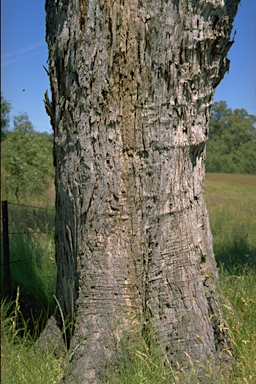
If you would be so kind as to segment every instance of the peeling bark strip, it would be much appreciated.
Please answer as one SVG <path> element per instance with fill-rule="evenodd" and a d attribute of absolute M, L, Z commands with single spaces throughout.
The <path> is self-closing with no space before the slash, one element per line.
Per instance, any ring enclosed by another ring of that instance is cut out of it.
<path fill-rule="evenodd" d="M 135 315 L 146 325 L 143 329 L 153 328 L 160 341 L 164 353 L 173 364 L 187 365 L 185 352 L 194 360 L 217 362 L 225 357 L 220 353 L 228 347 L 227 336 L 223 330 L 217 292 L 218 277 L 212 247 L 212 241 L 204 198 L 204 160 L 210 110 L 215 88 L 229 67 L 227 53 L 232 43 L 229 39 L 239 0 L 115 0 L 46 0 L 47 39 L 49 50 L 49 72 L 53 101 L 46 100 L 55 134 L 56 192 L 56 257 L 58 268 L 57 295 L 69 333 L 70 345 L 69 368 L 64 379 L 73 384 L 77 378 L 83 383 L 98 383 L 106 373 L 106 365 L 118 361 L 119 341 L 132 327 L 131 317 Z"/>

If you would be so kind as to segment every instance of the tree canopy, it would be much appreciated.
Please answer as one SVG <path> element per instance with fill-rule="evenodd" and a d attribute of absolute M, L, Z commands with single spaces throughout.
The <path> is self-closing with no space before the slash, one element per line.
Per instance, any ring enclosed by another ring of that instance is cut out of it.
<path fill-rule="evenodd" d="M 17 202 L 26 200 L 28 196 L 35 195 L 39 195 L 47 190 L 50 181 L 52 181 L 54 172 L 52 162 L 52 135 L 43 134 L 36 132 L 26 113 L 24 113 L 14 117 L 13 121 L 14 127 L 12 131 L 7 131 L 5 139 L 2 143 L 3 191 L 4 198 L 12 199 L 15 198 Z"/>
<path fill-rule="evenodd" d="M 237 173 L 252 174 L 256 174 L 256 153 L 255 149 L 256 141 L 256 116 L 248 114 L 248 112 L 244 109 L 237 109 L 233 110 L 228 107 L 226 101 L 221 101 L 213 104 L 212 108 L 209 133 L 209 139 L 207 145 L 206 170 L 208 172 Z"/>
<path fill-rule="evenodd" d="M 1 93 L 1 141 L 4 140 L 6 131 L 8 129 L 9 125 L 9 115 L 11 108 L 11 103 L 5 100 Z"/>

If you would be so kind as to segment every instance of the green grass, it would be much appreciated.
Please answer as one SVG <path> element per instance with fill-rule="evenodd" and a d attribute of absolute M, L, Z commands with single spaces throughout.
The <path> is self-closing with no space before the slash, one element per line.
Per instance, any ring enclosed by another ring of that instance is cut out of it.
<path fill-rule="evenodd" d="M 219 174 L 206 174 L 206 200 L 209 212 L 214 244 L 214 250 L 219 268 L 221 284 L 221 294 L 225 298 L 223 302 L 223 311 L 227 325 L 231 333 L 234 352 L 234 364 L 231 372 L 227 375 L 220 376 L 212 371 L 210 367 L 205 367 L 208 383 L 217 384 L 256 384 L 256 378 L 256 253 L 256 176 Z M 138 384 L 145 383 L 149 384 L 176 383 L 198 384 L 198 368 L 194 365 L 189 373 L 175 370 L 167 364 L 163 364 L 158 347 L 150 352 L 143 340 L 138 335 L 124 347 L 125 355 L 121 361 L 119 374 L 113 374 L 108 384 Z"/>
<path fill-rule="evenodd" d="M 229 269 L 231 272 L 240 268 L 241 274 L 246 265 L 256 269 L 256 176 L 252 175 L 207 174 L 206 179 L 206 201 L 210 217 L 211 228 L 213 236 L 215 257 L 219 266 L 223 265 L 225 269 Z"/>
<path fill-rule="evenodd" d="M 238 384 L 243 383 L 256 383 L 256 324 L 255 320 L 256 312 L 256 269 L 246 267 L 242 273 L 236 274 L 234 270 L 232 274 L 222 270 L 221 275 L 221 286 L 226 298 L 230 303 L 223 308 L 226 320 L 232 335 L 233 344 L 236 361 L 233 372 L 230 378 L 230 383 Z"/>
<path fill-rule="evenodd" d="M 214 248 L 220 272 L 221 288 L 220 294 L 224 296 L 223 305 L 223 310 L 227 325 L 231 333 L 234 352 L 234 363 L 232 371 L 227 375 L 215 377 L 216 372 L 212 372 L 210 368 L 206 368 L 208 379 L 207 383 L 218 384 L 256 384 L 256 324 L 255 320 L 256 308 L 256 220 L 255 216 L 256 208 L 256 176 L 238 175 L 206 174 L 206 196 L 214 242 Z M 20 281 L 20 298 L 11 305 L 4 303 L 1 315 L 2 319 L 2 383 L 58 383 L 63 369 L 63 362 L 61 357 L 57 359 L 50 350 L 45 355 L 39 350 L 22 311 L 22 300 L 32 300 L 28 294 L 22 298 L 22 292 L 32 292 L 45 303 L 46 309 L 51 297 L 54 271 L 52 256 L 48 259 L 40 256 L 46 254 L 51 247 L 48 243 L 49 238 L 43 238 L 37 243 L 36 233 L 29 246 L 30 254 L 34 254 L 34 263 L 24 266 L 24 272 L 13 272 L 17 278 L 14 289 Z M 130 335 L 129 339 L 123 344 L 123 352 L 117 372 L 112 371 L 108 384 L 161 384 L 165 383 L 184 384 L 198 384 L 198 367 L 193 364 L 190 372 L 177 371 L 166 362 L 162 361 L 160 350 L 157 346 L 153 350 L 149 350 L 148 346 L 138 332 Z M 30 269 L 30 275 L 35 272 L 30 288 L 27 283 L 27 278 L 21 279 L 26 269 Z M 27 253 L 27 241 L 17 245 L 17 252 L 26 247 Z"/>
<path fill-rule="evenodd" d="M 221 287 L 223 294 L 230 304 L 223 308 L 225 313 L 227 323 L 231 331 L 236 359 L 234 371 L 230 378 L 230 383 L 256 383 L 256 267 L 256 175 L 206 174 L 206 200 L 209 212 L 214 244 L 214 251 L 220 270 Z"/>
<path fill-rule="evenodd" d="M 16 300 L 12 303 L 8 303 L 2 300 L 1 309 L 1 384 L 30 384 L 34 383 L 39 384 L 51 384 L 58 383 L 61 377 L 62 371 L 62 359 L 57 357 L 49 350 L 45 351 L 41 350 L 37 347 L 36 339 L 31 334 L 26 320 L 24 320 L 19 303 L 19 291 L 18 289 Z"/>
<path fill-rule="evenodd" d="M 110 378 L 106 380 L 105 384 L 166 384 L 170 383 L 175 384 L 198 384 L 200 379 L 201 379 L 200 383 L 214 384 L 218 384 L 222 383 L 222 379 L 214 372 L 210 366 L 203 365 L 198 361 L 192 361 L 187 355 L 188 363 L 191 366 L 190 370 L 183 370 L 177 363 L 177 367 L 172 367 L 168 361 L 167 358 L 163 360 L 162 352 L 156 340 L 150 341 L 154 348 L 149 349 L 148 344 L 141 336 L 141 332 L 136 332 L 123 346 L 123 354 L 121 357 L 117 372 L 110 371 Z"/>
<path fill-rule="evenodd" d="M 29 322 L 29 327 L 34 329 L 34 322 L 40 323 L 42 328 L 48 316 L 52 312 L 55 305 L 53 295 L 55 293 L 56 279 L 56 270 L 54 244 L 54 211 L 47 208 L 39 209 L 9 204 L 9 237 L 10 259 L 11 285 L 11 298 L 14 299 L 18 288 L 20 292 L 19 297 L 20 312 L 25 320 Z M 1 297 L 3 292 L 3 268 L 1 268 Z M 1 247 L 1 264 L 3 267 L 3 251 Z"/>

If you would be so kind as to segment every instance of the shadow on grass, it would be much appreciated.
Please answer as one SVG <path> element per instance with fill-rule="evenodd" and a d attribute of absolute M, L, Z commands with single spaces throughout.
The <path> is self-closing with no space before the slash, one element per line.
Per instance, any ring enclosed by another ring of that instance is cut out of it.
<path fill-rule="evenodd" d="M 25 321 L 30 332 L 39 334 L 43 328 L 48 318 L 54 310 L 55 306 L 54 298 L 56 281 L 56 268 L 54 258 L 53 242 L 49 237 L 38 234 L 32 237 L 20 235 L 15 237 L 12 242 L 10 249 L 11 262 L 10 266 L 11 274 L 11 295 L 8 300 L 13 303 L 19 289 L 19 300 L 20 310 L 19 315 L 22 315 L 21 322 Z M 1 291 L 3 290 L 3 284 L 1 284 Z M 1 280 L 4 278 L 1 272 Z M 0 296 L 3 297 L 2 291 Z"/>
<path fill-rule="evenodd" d="M 236 232 L 216 233 L 214 236 L 214 250 L 216 259 L 218 266 L 223 268 L 229 272 L 244 272 L 248 268 L 256 268 L 256 246 L 250 244 L 248 239 L 248 235 L 245 230 L 241 230 Z"/>

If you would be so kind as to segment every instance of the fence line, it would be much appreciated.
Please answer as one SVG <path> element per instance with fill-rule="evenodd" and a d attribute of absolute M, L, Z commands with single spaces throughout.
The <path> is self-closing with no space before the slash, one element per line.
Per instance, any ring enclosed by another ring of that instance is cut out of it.
<path fill-rule="evenodd" d="M 3 226 L 3 237 L 4 257 L 4 287 L 3 292 L 4 290 L 4 295 L 8 297 L 11 295 L 11 285 L 10 268 L 10 264 L 9 243 L 8 222 L 8 205 L 7 201 L 3 201 L 2 204 L 2 208 L 3 220 L 2 218 Z"/>
<path fill-rule="evenodd" d="M 32 235 L 37 233 L 40 234 L 45 234 L 48 232 L 37 231 L 39 230 L 33 230 L 29 228 L 29 231 L 17 231 L 9 232 L 9 225 L 10 221 L 9 214 L 8 205 L 12 205 L 35 209 L 40 210 L 47 210 L 54 211 L 54 208 L 47 208 L 10 202 L 6 201 L 2 201 L 2 228 L 3 230 L 1 234 L 3 237 L 3 263 L 0 264 L 2 266 L 4 266 L 4 275 L 3 284 L 4 282 L 3 291 L 3 295 L 7 297 L 11 296 L 11 270 L 10 265 L 16 263 L 35 258 L 35 256 L 31 257 L 25 257 L 21 259 L 15 260 L 10 260 L 10 240 L 9 235 Z M 36 212 L 32 212 L 34 213 L 32 219 L 36 218 Z M 17 224 L 17 219 L 14 223 Z M 41 257 L 41 254 L 36 257 Z M 49 254 L 50 252 L 45 253 Z"/>
<path fill-rule="evenodd" d="M 29 260 L 33 259 L 35 257 L 28 257 L 30 258 L 25 258 L 13 261 L 10 261 L 10 264 L 14 264 L 22 261 Z M 5 265 L 1 263 L 0 265 L 3 266 Z"/>
<path fill-rule="evenodd" d="M 42 207 L 31 205 L 29 205 L 17 203 L 7 201 L 8 208 L 9 206 L 10 205 L 14 205 L 23 207 L 28 208 L 30 208 L 42 210 L 49 210 L 53 212 L 56 210 L 53 208 L 46 207 Z M 34 229 L 29 228 L 29 231 L 23 232 L 10 232 L 9 230 L 9 235 L 30 235 L 34 233 L 37 233 L 37 230 L 32 230 Z M 40 231 L 41 234 L 45 234 L 48 232 Z M 3 232 L 1 230 L 1 236 L 3 236 Z M 3 208 L 3 200 L 2 202 L 2 210 Z M 9 222 L 9 219 L 8 220 Z"/>
<path fill-rule="evenodd" d="M 46 208 L 47 207 L 42 207 L 31 205 L 22 204 L 18 203 L 10 202 L 8 200 L 8 205 L 14 205 L 26 207 L 30 208 L 39 209 L 43 209 L 41 210 L 48 209 L 53 211 L 56 209 L 48 207 Z"/>
<path fill-rule="evenodd" d="M 35 256 L 31 256 L 33 257 L 24 258 L 16 260 L 11 261 L 10 259 L 10 264 L 14 264 L 20 262 L 28 260 L 31 260 L 36 258 Z M 43 255 L 48 255 L 52 253 L 53 252 L 48 252 Z M 0 266 L 4 266 L 4 263 L 0 263 Z M 40 255 L 37 257 L 41 257 Z"/>

